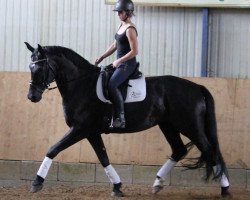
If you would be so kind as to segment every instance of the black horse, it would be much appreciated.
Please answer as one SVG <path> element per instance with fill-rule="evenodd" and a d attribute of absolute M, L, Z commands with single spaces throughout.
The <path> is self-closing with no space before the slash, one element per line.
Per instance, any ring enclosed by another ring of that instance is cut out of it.
<path fill-rule="evenodd" d="M 62 97 L 63 101 L 63 106 L 66 122 L 70 129 L 63 138 L 49 149 L 43 162 L 38 171 L 36 179 L 32 184 L 31 192 L 36 192 L 42 189 L 43 183 L 53 159 L 60 152 L 79 141 L 85 138 L 89 141 L 95 151 L 100 162 L 104 168 L 108 177 L 113 184 L 113 190 L 112 194 L 115 196 L 124 196 L 121 190 L 121 182 L 119 176 L 110 163 L 101 135 L 103 133 L 127 133 L 138 132 L 154 126 L 159 125 L 172 150 L 171 158 L 166 162 L 158 173 L 152 189 L 155 193 L 162 189 L 164 177 L 171 170 L 174 165 L 186 155 L 190 146 L 196 145 L 201 153 L 200 157 L 193 163 L 186 166 L 190 168 L 199 168 L 205 165 L 207 181 L 212 176 L 219 179 L 221 183 L 221 196 L 227 196 L 231 195 L 228 190 L 229 186 L 225 164 L 219 148 L 213 97 L 205 87 L 194 83 L 187 80 L 172 76 L 146 77 L 147 93 L 145 100 L 138 102 L 125 104 L 126 122 L 126 129 L 109 128 L 110 119 L 112 114 L 112 106 L 99 100 L 96 94 L 96 85 L 98 77 L 100 73 L 100 68 L 91 64 L 86 60 L 76 53 L 68 48 L 56 46 L 39 46 L 35 48 L 25 42 L 28 49 L 32 52 L 30 68 L 31 72 L 31 78 L 28 99 L 34 102 L 40 102 L 43 93 L 48 87 L 51 82 L 55 81 Z M 181 139 L 180 133 L 190 139 L 190 143 L 185 145 Z"/>

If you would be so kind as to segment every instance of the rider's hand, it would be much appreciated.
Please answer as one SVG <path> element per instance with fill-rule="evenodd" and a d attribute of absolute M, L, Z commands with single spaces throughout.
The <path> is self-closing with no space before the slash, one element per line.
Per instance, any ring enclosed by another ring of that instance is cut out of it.
<path fill-rule="evenodd" d="M 112 64 L 114 68 L 118 67 L 120 63 L 120 61 L 119 60 L 115 60 Z"/>
<path fill-rule="evenodd" d="M 103 58 L 104 59 L 102 55 L 101 57 L 97 58 L 95 62 L 96 67 L 101 61 L 102 63 Z"/>

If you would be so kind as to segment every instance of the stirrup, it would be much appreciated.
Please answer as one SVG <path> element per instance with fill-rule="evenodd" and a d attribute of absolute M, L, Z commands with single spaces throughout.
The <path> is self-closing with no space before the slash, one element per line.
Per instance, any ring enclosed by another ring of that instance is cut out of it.
<path fill-rule="evenodd" d="M 120 116 L 116 118 L 112 125 L 114 126 L 112 127 L 119 128 L 125 128 L 125 118 L 123 113 L 119 115 Z"/>

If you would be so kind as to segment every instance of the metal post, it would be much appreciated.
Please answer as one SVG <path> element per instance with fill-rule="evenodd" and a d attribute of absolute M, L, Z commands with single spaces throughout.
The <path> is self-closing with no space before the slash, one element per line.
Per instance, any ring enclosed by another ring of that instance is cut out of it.
<path fill-rule="evenodd" d="M 201 64 L 201 76 L 203 77 L 207 77 L 208 73 L 207 72 L 208 54 L 208 40 L 209 22 L 209 9 L 207 8 L 203 8 L 203 14 L 202 31 L 202 47 Z"/>

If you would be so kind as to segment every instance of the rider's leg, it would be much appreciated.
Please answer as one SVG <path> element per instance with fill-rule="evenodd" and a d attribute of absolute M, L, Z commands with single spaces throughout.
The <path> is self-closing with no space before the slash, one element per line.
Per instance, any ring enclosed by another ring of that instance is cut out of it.
<path fill-rule="evenodd" d="M 117 128 L 125 128 L 125 117 L 124 106 L 124 102 L 123 97 L 119 89 L 118 88 L 114 88 L 109 91 L 113 90 L 110 93 L 112 102 L 113 102 L 114 107 L 115 111 L 115 115 L 114 117 L 115 119 L 113 123 L 113 126 Z"/>
<path fill-rule="evenodd" d="M 111 78 L 109 82 L 109 92 L 111 99 L 112 103 L 114 104 L 115 112 L 115 119 L 113 125 L 114 127 L 119 128 L 125 128 L 125 118 L 124 105 L 124 101 L 121 93 L 118 87 L 125 81 L 127 80 L 130 75 L 134 70 L 134 67 L 131 67 L 126 64 L 121 64 L 115 71 Z"/>

